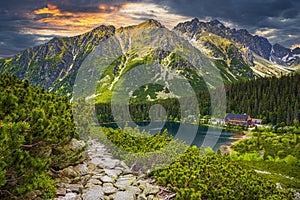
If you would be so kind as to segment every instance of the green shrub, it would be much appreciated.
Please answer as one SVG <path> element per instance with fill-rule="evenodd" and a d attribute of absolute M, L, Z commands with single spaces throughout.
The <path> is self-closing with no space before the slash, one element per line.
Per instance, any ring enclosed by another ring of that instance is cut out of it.
<path fill-rule="evenodd" d="M 199 156 L 201 150 L 194 147 L 192 147 L 175 162 L 165 169 L 163 169 L 153 172 L 154 177 L 158 183 L 168 186 L 172 191 L 177 192 L 176 199 L 222 199 L 225 197 L 228 199 L 264 199 L 268 198 L 283 199 L 293 199 L 293 193 L 289 190 L 284 191 L 276 188 L 276 185 L 261 177 L 253 171 L 244 169 L 239 165 L 233 161 L 227 156 L 223 156 L 215 154 L 209 154 L 203 157 Z"/>
<path fill-rule="evenodd" d="M 127 164 L 127 165 L 131 166 L 136 170 L 146 170 L 173 162 L 180 154 L 184 152 L 187 147 L 185 143 L 177 141 L 172 139 L 172 137 L 168 137 L 168 133 L 166 130 L 162 133 L 158 133 L 154 136 L 147 132 L 140 132 L 138 128 L 133 128 L 125 126 L 124 130 L 120 129 L 121 128 L 116 129 L 103 127 L 90 127 L 91 136 L 99 138 L 101 142 L 109 145 L 113 149 L 112 153 L 117 157 L 124 160 Z"/>
<path fill-rule="evenodd" d="M 283 161 L 288 156 L 293 157 L 299 161 L 300 161 L 300 135 L 290 132 L 283 134 L 277 134 L 270 132 L 255 132 L 251 138 L 242 140 L 236 143 L 232 148 L 240 156 L 244 155 L 246 159 L 245 155 L 250 153 L 259 154 L 260 152 L 264 152 L 264 160 L 270 160 Z M 295 164 L 298 162 L 289 162 Z M 257 159 L 253 157 L 253 161 Z"/>
<path fill-rule="evenodd" d="M 299 165 L 300 167 L 299 163 L 300 165 L 300 161 L 295 157 L 291 155 L 289 155 L 285 157 L 284 160 L 287 164 L 292 165 Z"/>
<path fill-rule="evenodd" d="M 253 171 L 244 169 L 238 163 L 234 161 L 228 156 L 217 155 L 210 149 L 198 148 L 195 146 L 191 147 L 183 146 L 186 150 L 170 164 L 161 168 L 152 171 L 149 175 L 154 177 L 157 183 L 166 186 L 177 194 L 175 199 L 186 200 L 213 199 L 269 199 L 293 199 L 293 193 L 289 190 L 280 190 L 276 188 L 276 184 L 268 181 L 268 179 L 263 178 Z M 148 152 L 158 151 L 162 150 L 164 146 L 174 142 L 166 154 L 168 157 L 180 154 L 174 150 L 178 150 L 179 141 L 175 141 L 168 137 L 166 132 L 152 136 L 148 133 L 140 132 L 136 129 L 126 127 L 125 130 L 108 128 L 91 127 L 92 136 L 99 138 L 101 142 L 112 145 L 116 145 L 118 149 L 125 150 L 129 154 L 118 154 L 119 152 L 115 150 L 115 155 L 119 156 L 130 163 L 137 159 L 145 158 Z M 248 155 L 256 158 L 253 153 Z M 142 163 L 148 163 L 144 159 Z"/>
<path fill-rule="evenodd" d="M 41 190 L 45 198 L 49 198 L 55 196 L 55 190 L 53 186 L 53 181 L 47 172 L 52 168 L 57 169 L 62 167 L 55 161 L 59 158 L 68 164 L 71 159 L 73 161 L 77 159 L 79 154 L 64 148 L 72 138 L 78 137 L 73 121 L 73 117 L 71 111 L 71 106 L 67 98 L 48 93 L 43 89 L 30 86 L 28 80 L 23 81 L 18 79 L 13 75 L 0 75 L 0 178 L 0 198 L 18 198 L 33 190 Z"/>

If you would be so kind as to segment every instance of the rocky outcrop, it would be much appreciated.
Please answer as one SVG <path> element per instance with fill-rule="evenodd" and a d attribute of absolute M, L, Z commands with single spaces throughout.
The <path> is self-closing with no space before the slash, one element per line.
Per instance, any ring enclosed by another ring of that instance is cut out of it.
<path fill-rule="evenodd" d="M 205 32 L 209 32 L 219 36 L 223 38 L 226 38 L 234 42 L 239 42 L 239 43 L 244 45 L 257 54 L 267 59 L 269 59 L 272 46 L 268 41 L 267 39 L 262 37 L 256 36 L 252 36 L 247 30 L 243 29 L 237 30 L 233 28 L 233 29 L 224 26 L 220 21 L 216 20 L 215 20 L 208 22 L 201 22 L 196 18 L 191 21 L 181 23 L 174 27 L 174 30 L 177 31 L 184 33 L 187 32 L 191 32 L 191 35 L 194 35 L 198 33 Z"/>
<path fill-rule="evenodd" d="M 224 26 L 219 20 L 215 20 L 208 22 L 201 22 L 196 18 L 192 20 L 182 23 L 180 23 L 176 26 L 174 28 L 175 31 L 180 32 L 192 38 L 196 35 L 202 32 L 209 32 L 219 36 L 223 38 L 229 39 L 230 41 L 239 43 L 243 45 L 250 50 L 256 54 L 266 59 L 278 64 L 283 65 L 292 65 L 292 66 L 297 64 L 297 60 L 300 56 L 294 51 L 290 49 L 277 44 L 272 45 L 266 38 L 256 35 L 251 35 L 248 31 L 244 29 L 239 29 L 231 28 Z"/>

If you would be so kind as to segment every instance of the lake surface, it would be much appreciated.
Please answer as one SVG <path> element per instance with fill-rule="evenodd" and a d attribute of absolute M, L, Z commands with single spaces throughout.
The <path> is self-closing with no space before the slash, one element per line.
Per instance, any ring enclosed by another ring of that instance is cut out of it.
<path fill-rule="evenodd" d="M 221 130 L 217 128 L 203 126 L 199 126 L 191 124 L 184 123 L 170 122 L 142 122 L 136 123 L 132 122 L 128 122 L 127 125 L 133 128 L 138 125 L 139 130 L 142 131 L 144 130 L 154 135 L 161 131 L 161 132 L 166 129 L 168 130 L 169 134 L 174 136 L 174 137 L 184 141 L 188 144 L 192 146 L 192 145 L 196 145 L 197 147 L 201 147 L 202 145 L 206 146 L 210 146 L 214 151 L 217 151 L 221 145 L 230 142 L 237 140 L 234 138 L 235 134 L 230 131 Z M 123 129 L 126 123 L 122 122 L 117 124 L 118 123 L 104 124 L 100 126 L 116 128 L 121 127 Z"/>

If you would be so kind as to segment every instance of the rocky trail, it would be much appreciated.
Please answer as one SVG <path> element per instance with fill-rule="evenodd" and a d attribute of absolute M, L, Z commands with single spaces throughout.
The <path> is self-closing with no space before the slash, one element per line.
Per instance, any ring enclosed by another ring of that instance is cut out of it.
<path fill-rule="evenodd" d="M 170 197 L 174 195 L 162 197 L 162 193 L 166 193 L 167 190 L 153 184 L 155 182 L 148 178 L 143 174 L 139 174 L 133 173 L 127 165 L 122 161 L 114 158 L 105 146 L 93 139 L 88 141 L 88 146 L 86 151 L 87 159 L 81 164 L 75 166 L 71 166 L 60 171 L 59 173 L 61 181 L 58 184 L 57 196 L 56 200 L 112 200 L 110 199 L 119 200 L 147 200 L 170 199 Z"/>

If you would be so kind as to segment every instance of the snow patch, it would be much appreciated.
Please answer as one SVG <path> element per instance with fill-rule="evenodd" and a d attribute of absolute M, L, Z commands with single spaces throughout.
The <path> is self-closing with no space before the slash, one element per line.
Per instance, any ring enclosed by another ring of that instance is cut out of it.
<path fill-rule="evenodd" d="M 267 171 L 263 171 L 254 169 L 254 170 L 256 173 L 265 174 L 271 174 L 271 173 Z"/>
<path fill-rule="evenodd" d="M 100 93 L 98 94 L 94 94 L 86 97 L 85 100 L 88 100 L 96 97 L 100 95 Z"/>
<path fill-rule="evenodd" d="M 289 54 L 285 55 L 287 56 L 282 57 L 282 59 L 285 63 L 286 62 L 289 56 Z"/>
<path fill-rule="evenodd" d="M 72 69 L 73 65 L 73 63 L 72 63 L 69 68 L 68 71 L 70 71 Z"/>

